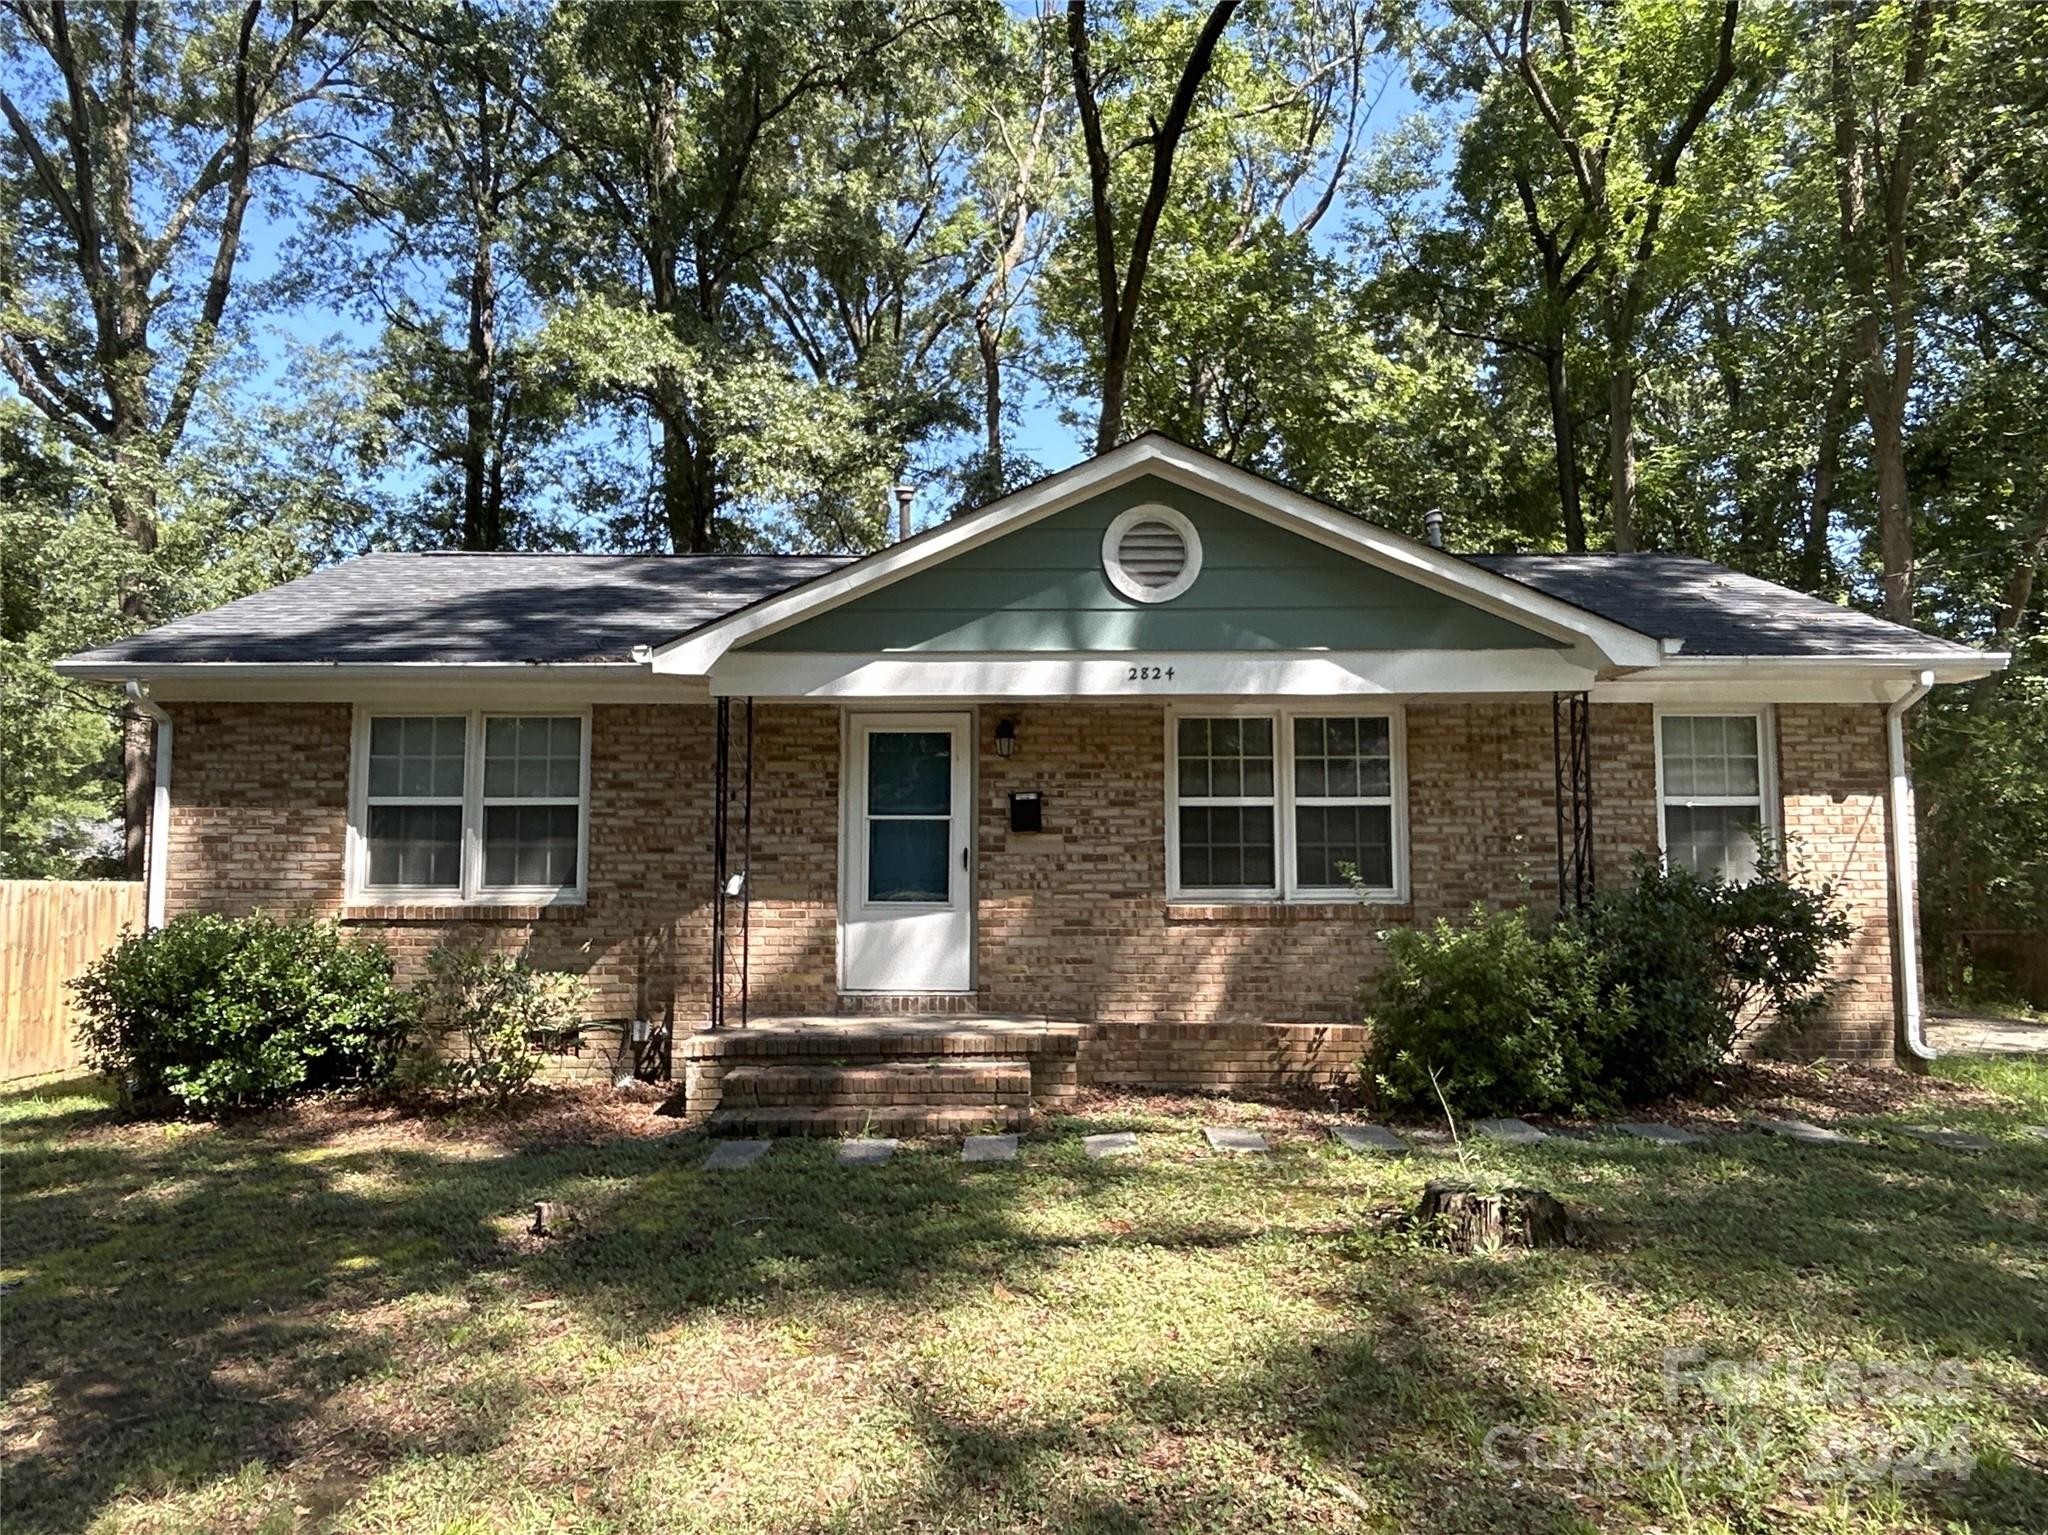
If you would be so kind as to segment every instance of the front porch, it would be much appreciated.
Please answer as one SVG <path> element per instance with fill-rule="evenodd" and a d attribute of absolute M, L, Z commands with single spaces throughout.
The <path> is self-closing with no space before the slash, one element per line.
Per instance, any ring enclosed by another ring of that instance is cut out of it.
<path fill-rule="evenodd" d="M 1247 1021 L 1105 1024 L 1033 1015 L 893 1016 L 782 1015 L 688 1033 L 676 1042 L 673 1060 L 683 1118 L 725 1135 L 955 1135 L 1028 1127 L 1034 1114 L 1068 1107 L 1083 1088 L 1134 1086 L 1226 1093 L 1342 1094 L 1352 1087 L 1366 1032 L 1360 1024 L 1294 1024 Z"/>

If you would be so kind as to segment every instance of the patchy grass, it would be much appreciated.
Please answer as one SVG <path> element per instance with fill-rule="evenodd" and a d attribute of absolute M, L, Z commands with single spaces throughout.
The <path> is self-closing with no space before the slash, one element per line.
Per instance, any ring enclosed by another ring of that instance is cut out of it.
<path fill-rule="evenodd" d="M 1390 1219 L 1457 1162 L 1450 1149 L 1390 1162 L 1333 1148 L 1315 1114 L 1168 1098 L 1096 1099 L 1029 1138 L 1018 1164 L 964 1168 L 947 1145 L 908 1149 L 884 1170 L 840 1170 L 827 1144 L 784 1143 L 750 1172 L 704 1174 L 704 1142 L 630 1102 L 559 1098 L 514 1117 L 424 1121 L 333 1105 L 222 1127 L 121 1124 L 88 1084 L 59 1084 L 0 1099 L 5 1131 L 3 1521 L 8 1530 L 259 1531 L 1471 1530 L 2029 1530 L 2048 1529 L 2048 1257 L 2040 1239 L 2048 1145 L 2020 1129 L 2048 1117 L 2038 1063 L 1945 1064 L 1945 1080 L 1769 1068 L 1690 1116 L 1709 1126 L 1766 1100 L 1869 1134 L 1867 1149 L 1806 1149 L 1747 1135 L 1675 1152 L 1609 1137 L 1468 1150 L 1474 1176 L 1540 1184 L 1597 1216 L 1601 1244 L 1586 1250 L 1457 1259 L 1428 1248 Z M 1752 1391 L 1667 1386 L 1666 1349 L 1762 1365 Z M 1264 1160 L 1207 1156 L 1197 1127 L 1224 1119 L 1262 1123 L 1277 1146 Z M 1897 1134 L 1904 1123 L 1944 1123 L 1992 1134 L 1996 1150 L 1963 1156 Z M 1126 1126 L 1146 1132 L 1142 1157 L 1090 1163 L 1079 1136 Z M 526 1211 L 542 1197 L 574 1205 L 582 1223 L 559 1241 L 525 1235 Z M 1958 1469 L 1923 1479 L 1880 1474 L 1883 1462 L 1931 1449 Z M 1960 1361 L 1917 1396 L 1895 1376 Z"/>

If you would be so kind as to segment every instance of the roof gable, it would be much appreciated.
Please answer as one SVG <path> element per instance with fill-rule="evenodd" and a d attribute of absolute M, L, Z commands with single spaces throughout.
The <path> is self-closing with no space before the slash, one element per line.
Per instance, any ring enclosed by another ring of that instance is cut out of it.
<path fill-rule="evenodd" d="M 1148 434 L 859 562 L 757 603 L 655 649 L 655 672 L 707 676 L 719 658 L 739 645 L 766 653 L 771 637 L 1067 510 L 1150 476 L 1228 509 L 1260 520 L 1527 632 L 1525 647 L 1556 641 L 1590 665 L 1645 666 L 1658 664 L 1659 640 L 1332 507 L 1170 439 Z M 1330 649 L 1326 639 L 1311 648 Z"/>
<path fill-rule="evenodd" d="M 994 537 L 831 609 L 735 647 L 760 652 L 1036 653 L 1051 652 L 1481 649 L 1561 648 L 1562 641 L 1148 472 L 1033 521 L 1009 527 Z M 1189 589 L 1165 602 L 1142 602 L 1114 588 L 1104 569 L 1104 538 L 1121 513 L 1162 504 L 1187 519 L 1200 543 L 1200 567 Z"/>

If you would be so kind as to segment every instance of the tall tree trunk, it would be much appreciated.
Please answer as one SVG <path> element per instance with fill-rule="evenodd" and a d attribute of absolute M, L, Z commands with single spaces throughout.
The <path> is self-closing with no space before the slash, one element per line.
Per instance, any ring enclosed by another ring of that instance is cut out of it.
<path fill-rule="evenodd" d="M 1635 520 L 1637 483 L 1634 437 L 1634 409 L 1637 375 L 1633 359 L 1634 307 L 1631 291 L 1608 291 L 1602 299 L 1609 358 L 1608 465 L 1613 546 L 1617 551 L 1630 552 L 1637 547 Z"/>
<path fill-rule="evenodd" d="M 1820 592 L 1832 590 L 1835 584 L 1832 554 L 1829 544 L 1833 504 L 1840 471 L 1841 454 L 1855 374 L 1855 362 L 1846 344 L 1839 353 L 1823 411 L 1815 471 L 1808 503 L 1802 553 L 1802 576 L 1809 590 Z"/>
<path fill-rule="evenodd" d="M 975 323 L 977 346 L 982 368 L 982 405 L 985 439 L 983 472 L 992 495 L 1000 495 L 1005 482 L 1003 427 L 1003 396 L 999 328 L 988 313 L 976 314 Z"/>
<path fill-rule="evenodd" d="M 1211 67 L 1216 47 L 1240 0 L 1216 0 L 1185 61 L 1165 117 L 1148 137 L 1151 159 L 1148 190 L 1135 222 L 1127 262 L 1120 270 L 1110 185 L 1113 163 L 1104 139 L 1089 51 L 1087 0 L 1068 0 L 1067 33 L 1076 102 L 1086 148 L 1103 349 L 1100 408 L 1095 446 L 1098 454 L 1115 446 L 1122 438 L 1130 362 L 1142 292 L 1159 221 L 1170 190 L 1173 161 L 1198 92 Z"/>
<path fill-rule="evenodd" d="M 1587 542 L 1581 495 L 1581 480 L 1571 408 L 1563 337 L 1553 336 L 1543 351 L 1547 395 L 1552 419 L 1554 451 L 1563 524 L 1568 552 L 1585 553 Z"/>
<path fill-rule="evenodd" d="M 491 551 L 505 547 L 501 505 L 493 494 L 493 457 L 496 440 L 497 386 L 495 369 L 497 289 L 489 231 L 479 227 L 470 271 L 468 338 L 465 358 L 467 395 L 465 416 L 462 548 L 473 551 Z"/>

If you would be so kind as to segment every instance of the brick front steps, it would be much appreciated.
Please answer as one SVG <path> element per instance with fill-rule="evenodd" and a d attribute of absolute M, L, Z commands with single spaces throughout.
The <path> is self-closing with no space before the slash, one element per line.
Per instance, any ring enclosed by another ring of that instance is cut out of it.
<path fill-rule="evenodd" d="M 969 1057 L 941 1057 L 919 1062 L 893 1061 L 857 1066 L 794 1064 L 737 1066 L 724 1076 L 721 1106 L 726 1110 L 802 1107 L 873 1107 L 915 1103 L 931 1107 L 975 1107 L 996 1104 L 1030 1104 L 1031 1066 L 1024 1059 L 981 1059 Z"/>
<path fill-rule="evenodd" d="M 1033 1017 L 985 1016 L 970 1017 L 794 1017 L 754 1019 L 747 1027 L 697 1031 L 676 1042 L 685 1119 L 721 1134 L 804 1134 L 951 1135 L 1027 1128 L 1034 1108 L 1055 1106 L 1078 1092 L 1077 1059 L 1082 1030 L 1075 1024 Z"/>
<path fill-rule="evenodd" d="M 871 1107 L 854 1105 L 765 1108 L 722 1108 L 710 1116 L 706 1127 L 712 1134 L 738 1136 L 962 1136 L 991 1130 L 1020 1130 L 1028 1128 L 1032 1114 L 1028 1104 L 969 1106 L 930 1106 L 911 1103 L 896 1103 Z"/>

